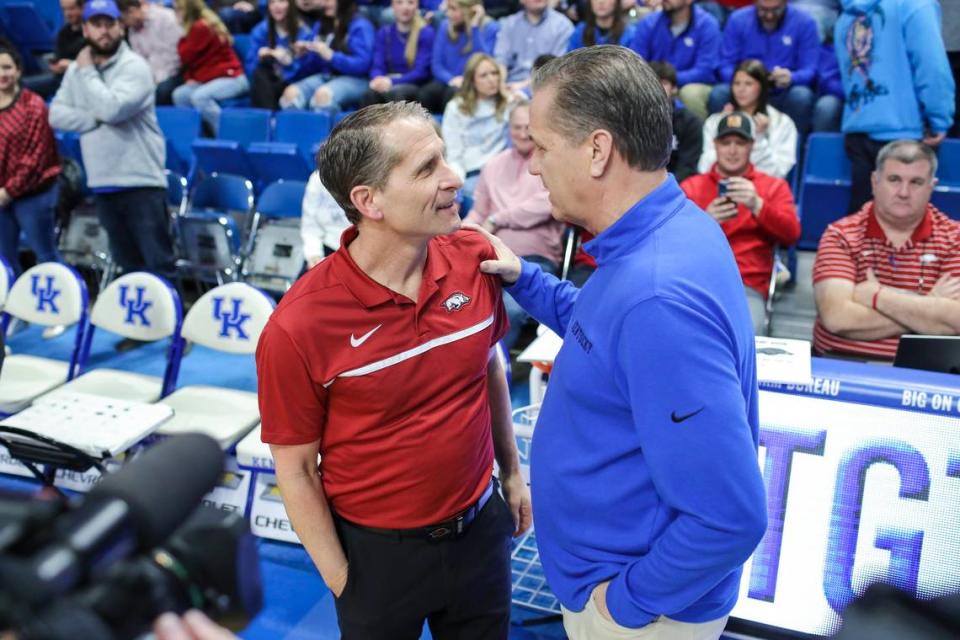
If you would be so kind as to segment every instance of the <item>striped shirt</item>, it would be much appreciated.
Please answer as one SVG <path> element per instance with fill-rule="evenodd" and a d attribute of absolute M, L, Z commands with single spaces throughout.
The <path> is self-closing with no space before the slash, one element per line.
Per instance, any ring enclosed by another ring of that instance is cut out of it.
<path fill-rule="evenodd" d="M 960 277 L 960 222 L 952 220 L 928 203 L 927 211 L 908 242 L 899 249 L 893 246 L 876 220 L 872 200 L 859 212 L 846 217 L 830 225 L 824 233 L 819 244 L 813 271 L 814 284 L 826 279 L 837 278 L 859 283 L 866 281 L 866 271 L 871 268 L 882 285 L 926 296 L 944 272 Z M 861 341 L 844 338 L 827 331 L 818 317 L 814 327 L 814 347 L 817 352 L 839 352 L 880 359 L 894 359 L 899 342 L 899 336 L 875 341 Z"/>

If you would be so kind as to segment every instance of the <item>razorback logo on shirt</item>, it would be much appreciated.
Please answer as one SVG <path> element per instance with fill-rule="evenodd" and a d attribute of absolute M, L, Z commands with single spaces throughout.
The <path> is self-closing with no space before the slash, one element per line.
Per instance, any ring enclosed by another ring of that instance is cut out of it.
<path fill-rule="evenodd" d="M 465 294 L 458 291 L 451 295 L 443 301 L 442 306 L 449 312 L 458 311 L 470 302 L 472 299 Z"/>

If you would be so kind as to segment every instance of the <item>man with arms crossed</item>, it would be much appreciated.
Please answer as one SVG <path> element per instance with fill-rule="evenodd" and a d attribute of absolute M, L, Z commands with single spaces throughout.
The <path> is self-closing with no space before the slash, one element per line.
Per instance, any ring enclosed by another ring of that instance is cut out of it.
<path fill-rule="evenodd" d="M 571 640 L 619 638 L 718 639 L 737 598 L 741 568 L 766 531 L 766 496 L 757 458 L 759 427 L 754 336 L 737 266 L 720 226 L 688 200 L 665 168 L 671 152 L 671 104 L 656 75 L 635 53 L 621 47 L 603 46 L 577 50 L 547 64 L 535 74 L 530 129 L 535 145 L 530 172 L 541 176 L 550 194 L 554 217 L 597 235 L 584 248 L 597 259 L 598 268 L 581 290 L 517 259 L 495 238 L 498 259 L 480 264 L 483 272 L 500 274 L 521 306 L 564 338 L 534 434 L 531 474 L 539 551 L 548 582 L 564 608 L 564 625 Z"/>
<path fill-rule="evenodd" d="M 460 221 L 455 191 L 463 184 L 446 162 L 431 116 L 418 104 L 397 102 L 366 108 L 346 118 L 331 134 L 317 158 L 322 181 L 353 224 L 343 234 L 340 249 L 301 278 L 282 300 L 263 333 L 257 353 L 262 439 L 271 444 L 279 487 L 293 526 L 335 598 L 339 624 L 344 640 L 416 640 L 426 618 L 435 639 L 507 639 L 509 629 L 511 536 L 530 527 L 529 493 L 520 473 L 505 377 L 493 349 L 507 327 L 499 279 L 478 272 L 475 264 L 495 254 L 481 234 L 457 231 Z M 496 456 L 506 504 L 490 475 Z"/>
<path fill-rule="evenodd" d="M 950 219 L 929 203 L 936 183 L 937 157 L 929 146 L 913 140 L 899 140 L 887 144 L 880 150 L 872 178 L 873 198 L 858 212 L 832 223 L 824 233 L 819 244 L 813 270 L 814 290 L 818 315 L 814 330 L 814 348 L 819 353 L 830 353 L 865 359 L 892 360 L 896 353 L 901 335 L 908 333 L 942 335 L 960 335 L 960 222 Z"/>

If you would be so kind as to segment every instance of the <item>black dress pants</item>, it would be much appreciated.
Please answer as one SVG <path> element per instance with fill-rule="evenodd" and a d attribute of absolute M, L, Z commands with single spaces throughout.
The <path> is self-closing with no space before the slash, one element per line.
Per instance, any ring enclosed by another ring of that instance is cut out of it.
<path fill-rule="evenodd" d="M 336 518 L 337 531 L 349 563 L 347 584 L 335 603 L 342 640 L 418 640 L 426 619 L 435 640 L 504 640 L 508 639 L 511 602 L 511 539 L 514 527 L 511 513 L 497 490 L 491 497 L 463 535 L 438 541 L 373 532 Z"/>

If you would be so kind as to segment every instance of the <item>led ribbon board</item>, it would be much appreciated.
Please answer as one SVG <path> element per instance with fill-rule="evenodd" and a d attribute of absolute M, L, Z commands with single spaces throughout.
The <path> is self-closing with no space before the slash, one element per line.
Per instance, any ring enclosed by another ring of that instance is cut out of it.
<path fill-rule="evenodd" d="M 744 569 L 739 602 L 732 615 L 739 618 L 805 633 L 827 635 L 839 629 L 841 611 L 873 581 L 889 582 L 925 598 L 960 591 L 960 426 L 959 393 L 926 392 L 908 385 L 880 394 L 884 401 L 868 397 L 871 385 L 860 388 L 838 379 L 820 377 L 807 387 L 760 391 L 761 438 L 760 461 L 767 487 L 769 528 L 767 534 Z M 872 405 L 844 401 L 844 383 L 849 385 L 850 398 L 876 403 Z"/>

